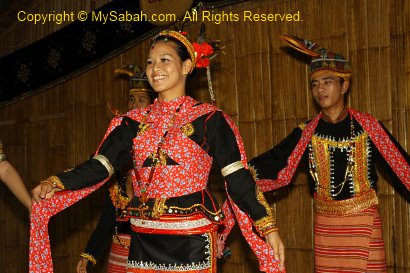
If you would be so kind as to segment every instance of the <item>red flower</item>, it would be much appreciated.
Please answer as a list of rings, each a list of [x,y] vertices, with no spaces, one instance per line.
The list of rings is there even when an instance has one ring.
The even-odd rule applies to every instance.
[[[197,44],[199,43],[193,43],[193,45],[196,55],[196,67],[199,68],[207,67],[209,64],[209,59],[208,57],[212,55],[214,52],[212,46],[207,43]]]
[[[199,44],[197,43],[193,43],[193,45],[194,49],[197,54],[197,59],[204,57],[205,57],[209,56],[213,54],[213,50],[212,46],[206,43]]]
[[[199,68],[204,68],[208,66],[209,66],[210,60],[209,62],[209,58],[203,58],[199,60],[196,63],[196,67]]]

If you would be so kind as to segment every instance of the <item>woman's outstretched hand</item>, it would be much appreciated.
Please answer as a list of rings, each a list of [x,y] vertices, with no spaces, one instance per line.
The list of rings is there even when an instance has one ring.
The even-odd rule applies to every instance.
[[[280,270],[283,271],[285,267],[284,262],[285,264],[285,248],[283,243],[277,231],[275,231],[270,233],[265,236],[266,241],[271,248],[273,249],[274,253],[275,260],[278,260],[280,264],[279,267]]]

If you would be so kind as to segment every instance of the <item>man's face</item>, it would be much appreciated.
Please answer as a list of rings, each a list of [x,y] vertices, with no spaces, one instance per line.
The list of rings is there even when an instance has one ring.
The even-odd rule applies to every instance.
[[[321,70],[314,73],[311,77],[311,88],[313,96],[315,100],[319,105],[322,109],[327,110],[336,107],[344,106],[344,95],[348,89],[350,81],[346,80],[342,82],[340,77],[336,76],[332,71],[325,70]]]
[[[130,111],[137,108],[144,108],[148,106],[151,102],[150,96],[147,93],[143,92],[139,92],[137,93],[131,94],[129,95],[128,106],[128,110]]]

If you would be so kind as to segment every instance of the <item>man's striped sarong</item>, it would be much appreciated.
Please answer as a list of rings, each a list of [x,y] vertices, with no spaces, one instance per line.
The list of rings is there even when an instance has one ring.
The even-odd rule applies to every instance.
[[[108,266],[107,273],[126,273],[127,271],[127,263],[129,251],[129,248],[131,236],[127,234],[119,234],[116,239],[116,240],[113,239],[109,256]]]
[[[315,213],[314,243],[315,259],[315,273],[354,273],[387,272],[385,256],[384,243],[382,236],[382,226],[378,208],[375,206],[360,212],[342,216],[330,214]]]

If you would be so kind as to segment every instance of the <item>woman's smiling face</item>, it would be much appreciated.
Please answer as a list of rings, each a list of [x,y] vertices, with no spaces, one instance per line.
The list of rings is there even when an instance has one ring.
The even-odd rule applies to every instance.
[[[185,82],[191,66],[191,60],[182,61],[176,50],[176,45],[171,41],[163,42],[165,41],[157,41],[151,48],[147,59],[146,72],[151,87],[158,93],[160,97],[169,95],[173,96],[181,93],[185,94]]]

